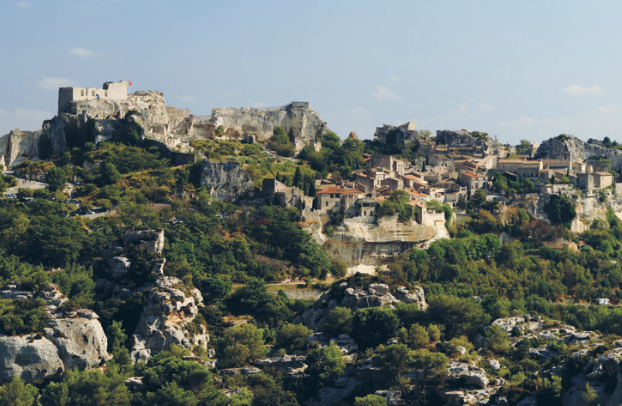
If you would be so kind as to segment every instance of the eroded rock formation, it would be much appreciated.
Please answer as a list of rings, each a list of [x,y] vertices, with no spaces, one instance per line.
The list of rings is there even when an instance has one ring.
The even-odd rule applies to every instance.
[[[373,307],[382,307],[386,304],[393,306],[401,301],[389,291],[389,287],[385,284],[371,284],[367,288],[355,287],[351,287],[345,282],[326,293],[301,315],[294,320],[295,323],[301,323],[317,332],[321,331],[322,326],[326,323],[326,318],[331,311],[337,307],[345,307],[351,309],[353,312],[359,309]],[[405,288],[398,289],[395,294],[399,297],[404,298],[406,303],[417,303],[421,309],[425,309],[427,306],[422,288],[418,287],[413,295]]]
[[[133,346],[131,354],[133,362],[145,361],[151,356],[162,351],[169,350],[173,344],[189,349],[193,349],[198,346],[203,348],[207,351],[209,336],[205,327],[201,324],[197,324],[194,333],[189,330],[188,325],[193,322],[199,311],[199,306],[202,306],[202,294],[195,288],[191,289],[184,285],[180,279],[173,277],[160,277],[150,290],[148,298],[145,303],[141,317],[133,337]]]
[[[49,319],[48,323],[49,327],[44,329],[43,334],[29,334],[18,336],[0,336],[0,381],[6,381],[17,375],[27,382],[40,382],[47,378],[61,375],[69,369],[77,368],[81,370],[94,368],[101,365],[111,358],[107,351],[107,339],[96,313],[85,309],[74,312],[65,312],[57,308],[67,299],[59,292],[57,285],[47,285],[42,292],[36,293],[22,290],[18,283],[9,283],[2,291],[2,297],[18,300],[32,300],[36,297],[45,300]]]
[[[326,123],[322,121],[320,116],[304,102],[294,102],[282,107],[266,109],[243,108],[239,109],[231,108],[217,108],[212,111],[211,121],[215,127],[222,125],[228,137],[247,139],[251,137],[258,139],[268,139],[273,133],[274,128],[278,126],[283,127],[290,138],[295,143],[297,151],[302,149],[306,143],[314,143],[320,139],[322,135],[328,131]]]
[[[225,202],[234,202],[242,195],[256,187],[248,174],[242,167],[240,163],[231,161],[222,163],[216,162],[203,161],[201,165],[201,173],[200,186],[207,186],[214,199]]]

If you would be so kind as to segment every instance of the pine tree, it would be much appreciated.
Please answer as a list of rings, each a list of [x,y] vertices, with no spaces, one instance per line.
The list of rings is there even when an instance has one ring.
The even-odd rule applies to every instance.
[[[309,196],[314,197],[316,196],[316,192],[315,183],[313,182],[312,181],[309,185],[308,191],[307,194]]]
[[[293,186],[299,187],[298,186],[300,185],[302,178],[302,174],[300,170],[300,167],[297,167],[294,175],[293,182]]]

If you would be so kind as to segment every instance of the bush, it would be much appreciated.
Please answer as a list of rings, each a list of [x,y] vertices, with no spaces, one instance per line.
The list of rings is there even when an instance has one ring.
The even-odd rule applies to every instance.
[[[265,357],[269,351],[264,345],[263,330],[258,328],[251,324],[246,324],[241,326],[232,328],[226,331],[223,337],[216,341],[216,356],[219,361],[219,366],[223,368],[238,367],[250,363],[256,359],[260,359]]]

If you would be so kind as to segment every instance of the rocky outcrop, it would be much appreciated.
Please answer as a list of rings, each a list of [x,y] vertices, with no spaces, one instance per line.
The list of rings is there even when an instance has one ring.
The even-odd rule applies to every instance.
[[[72,312],[61,311],[57,308],[67,299],[61,294],[56,285],[49,284],[39,293],[21,290],[19,283],[10,283],[2,289],[2,297],[18,300],[31,300],[38,298],[44,299],[49,320],[43,334],[30,334],[19,336],[0,336],[0,381],[6,381],[17,375],[27,382],[40,382],[47,378],[61,375],[69,369],[77,368],[81,370],[94,368],[101,365],[111,358],[107,351],[107,339],[96,313],[85,309]]]
[[[60,355],[66,370],[76,368],[81,370],[86,369],[90,369],[101,365],[106,361],[111,358],[107,352],[107,338],[98,320],[98,316],[94,312],[86,311],[81,313],[87,317],[68,318],[51,320],[50,324],[50,328],[45,330],[45,336],[56,345],[59,350]]]
[[[563,135],[546,140],[539,146],[536,156],[541,158],[567,160],[574,162],[582,162],[595,155],[601,155],[607,157],[612,163],[611,168],[618,171],[622,166],[622,151],[607,148],[601,143],[597,141],[590,143],[585,142],[574,136],[568,135]]]
[[[7,170],[13,166],[18,164],[24,160],[29,159],[33,159],[38,156],[37,142],[42,132],[41,130],[37,131],[25,131],[13,130],[8,134],[0,137],[0,169],[6,168]]]
[[[200,185],[208,188],[214,199],[225,202],[235,202],[239,197],[255,188],[255,186],[247,172],[243,169],[241,164],[237,162],[216,162],[204,161],[201,165],[201,172]]]
[[[381,127],[377,127],[374,136],[375,140],[376,140],[383,144],[392,143],[400,144],[418,142],[419,134],[416,130],[416,121],[413,120],[399,126],[387,125],[386,124]]]
[[[350,267],[361,265],[369,265],[373,266],[390,259],[396,255],[434,238],[437,234],[434,227],[426,225],[420,225],[413,221],[408,225],[397,222],[397,215],[390,218],[380,219],[377,224],[363,222],[356,219],[346,219],[341,226],[334,229],[331,239],[324,244],[325,249],[331,257],[343,261]]]
[[[282,107],[265,109],[243,108],[239,109],[231,108],[213,108],[210,120],[213,128],[223,125],[227,137],[232,138],[247,139],[252,138],[266,141],[273,133],[274,128],[278,126],[283,127],[290,138],[295,143],[297,151],[302,149],[306,143],[314,144],[328,131],[326,123],[322,121],[320,116],[304,102],[295,102]]]
[[[134,231],[126,233],[123,238],[125,245],[132,244],[136,245],[139,248],[143,248],[154,253],[161,254],[164,247],[164,230],[160,228],[155,230],[148,230]]]
[[[321,330],[326,321],[326,318],[331,311],[337,307],[345,307],[351,309],[353,312],[359,309],[373,307],[383,307],[385,304],[391,306],[400,302],[398,299],[390,293],[389,288],[386,284],[374,284],[370,285],[365,289],[358,287],[350,287],[344,282],[340,285],[335,287],[326,293],[301,315],[294,320],[295,323],[301,323],[317,332]],[[426,307],[422,289],[416,287],[416,291],[422,296],[417,298],[417,302],[422,310]],[[402,293],[395,293],[399,295]]]
[[[173,277],[160,277],[150,290],[148,298],[145,303],[141,317],[133,337],[133,346],[131,354],[133,362],[145,361],[151,356],[162,351],[169,350],[173,344],[189,349],[193,349],[198,346],[203,348],[207,351],[209,336],[204,325],[200,324],[195,325],[194,333],[189,330],[189,324],[193,322],[199,311],[199,306],[202,306],[202,295],[196,288],[192,289],[185,286],[181,280]]]
[[[436,143],[445,145],[449,148],[472,147],[478,152],[491,151],[493,143],[489,138],[480,136],[479,137],[475,137],[466,131],[461,130],[459,131],[441,130],[437,130],[435,140]]]

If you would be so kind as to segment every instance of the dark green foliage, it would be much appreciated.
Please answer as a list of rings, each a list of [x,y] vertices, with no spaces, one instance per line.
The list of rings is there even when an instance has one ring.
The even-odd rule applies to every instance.
[[[485,325],[490,321],[490,317],[484,311],[481,305],[477,303],[471,298],[461,298],[453,296],[441,295],[430,297],[429,301],[428,316],[430,320],[445,327],[444,333],[445,339],[449,339],[463,335],[467,335],[474,336],[481,327]]]
[[[62,190],[66,186],[67,180],[67,176],[65,172],[62,168],[54,167],[46,173],[45,179],[48,184],[48,189],[53,192],[58,190]]]
[[[37,406],[38,390],[35,386],[28,384],[24,384],[23,380],[16,374],[11,381],[0,386],[0,406]]]
[[[326,318],[326,323],[322,326],[321,331],[326,334],[333,336],[337,336],[341,334],[348,334],[352,331],[352,326],[353,318],[351,310],[349,308],[341,307],[337,307],[330,312]]]
[[[390,309],[371,307],[372,308],[360,309],[355,312],[352,324],[353,326],[351,335],[362,348],[375,347],[396,335],[399,324],[399,318]]]
[[[383,201],[379,204],[377,204],[375,214],[380,217],[387,216],[391,216],[399,213],[398,219],[400,222],[409,223],[414,216],[416,212],[421,212],[420,208],[408,204],[410,201],[410,197],[406,191],[399,190],[390,193],[389,199]]]
[[[548,203],[544,207],[544,211],[548,216],[550,221],[554,224],[562,224],[568,226],[576,216],[576,211],[572,203],[566,196],[551,195]]]
[[[26,334],[30,333],[41,332],[47,327],[47,313],[45,307],[45,300],[38,298],[34,300],[6,299],[0,299],[0,333],[7,335]]]
[[[120,373],[114,363],[110,363],[105,374],[97,370],[79,372],[75,370],[68,371],[67,375],[59,382],[52,382],[42,390],[42,394],[40,400],[42,406],[63,406],[130,405],[130,393],[124,382],[127,377]]]
[[[307,360],[308,367],[307,372],[311,377],[312,383],[312,387],[318,390],[325,386],[330,386],[343,372],[345,368],[345,364],[341,350],[333,343],[328,346],[321,347],[317,346],[308,351]]]
[[[301,324],[290,324],[288,323],[283,325],[278,329],[276,337],[276,346],[279,348],[283,348],[290,354],[297,350],[305,350],[307,342],[307,337],[314,332]]]
[[[265,357],[269,351],[264,345],[263,330],[257,328],[251,324],[246,324],[241,326],[232,328],[226,331],[222,338],[216,342],[216,356],[219,361],[219,366],[223,368],[238,367],[250,363],[256,359],[260,359]]]

